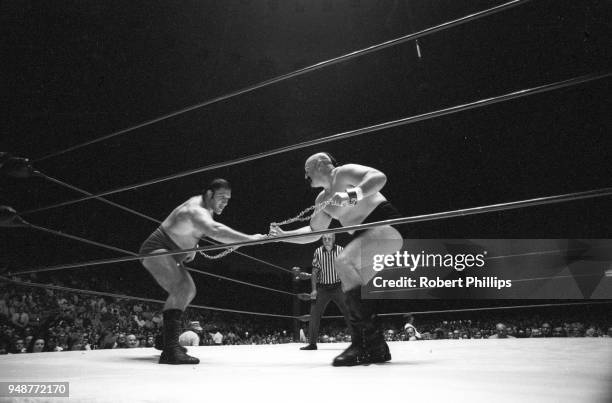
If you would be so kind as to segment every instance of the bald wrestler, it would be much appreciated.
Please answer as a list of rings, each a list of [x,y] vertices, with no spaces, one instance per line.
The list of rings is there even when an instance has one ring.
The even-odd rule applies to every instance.
[[[214,214],[219,215],[227,205],[231,197],[231,187],[228,181],[221,179],[214,179],[200,195],[192,197],[175,209],[149,237],[142,245],[139,253],[146,254],[194,248],[202,237],[209,237],[221,243],[230,243],[263,239],[263,234],[247,235],[234,230],[214,220]],[[143,258],[142,263],[164,290],[169,293],[163,309],[163,349],[159,362],[161,364],[198,364],[200,360],[187,354],[185,349],[179,345],[179,337],[181,330],[181,319],[183,312],[196,295],[195,284],[183,264],[194,259],[195,252],[174,255]]]
[[[310,225],[291,231],[284,231],[280,227],[272,225],[270,229],[270,236],[303,234],[305,236],[285,241],[293,243],[308,243],[317,241],[321,235],[307,235],[313,231],[324,230],[328,228],[332,219],[336,219],[344,226],[348,226],[401,217],[400,213],[380,192],[388,179],[383,173],[373,168],[355,164],[337,165],[334,158],[328,153],[318,153],[309,157],[305,163],[305,175],[312,188],[324,188],[316,198],[316,204],[332,199],[330,204],[310,219]],[[334,359],[333,366],[350,366],[389,361],[391,356],[381,331],[377,327],[375,301],[361,300],[361,286],[367,283],[375,274],[372,266],[374,254],[391,254],[401,249],[403,243],[402,236],[398,230],[390,226],[379,227],[353,232],[351,241],[337,257],[335,263],[336,270],[340,278],[345,295],[351,327],[352,343],[345,351]]]

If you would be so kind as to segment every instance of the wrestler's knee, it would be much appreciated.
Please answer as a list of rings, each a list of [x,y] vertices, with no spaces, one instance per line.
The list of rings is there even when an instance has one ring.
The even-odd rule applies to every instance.
[[[141,259],[140,260],[141,264],[147,269],[149,270],[152,268],[153,264],[152,259],[150,258],[143,258]]]
[[[194,282],[192,278],[186,273],[176,285],[176,294],[180,296],[183,299],[188,302],[192,301],[196,295],[196,287]]]
[[[189,283],[185,286],[186,290],[186,299],[189,303],[190,302],[195,298],[197,291],[194,283],[193,280],[189,279]]]
[[[166,268],[167,264],[166,259],[165,261],[163,257],[147,257],[140,259],[141,264],[148,270],[150,271],[154,271],[161,270]]]

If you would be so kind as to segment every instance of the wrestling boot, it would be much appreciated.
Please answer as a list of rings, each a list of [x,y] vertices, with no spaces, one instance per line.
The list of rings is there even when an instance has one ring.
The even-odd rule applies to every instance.
[[[309,345],[300,348],[300,350],[317,350],[318,348],[316,344],[307,344]]]
[[[181,319],[182,311],[177,309],[171,309],[163,312],[163,328],[164,348],[160,357],[159,364],[166,364],[176,365],[185,364],[199,364],[199,359],[195,357],[190,356],[183,351],[178,343],[181,327]]]
[[[158,350],[163,351],[164,349],[163,335],[164,334],[160,333],[156,335],[154,341],[154,348]],[[187,352],[187,348],[180,346],[181,350],[185,353]]]
[[[390,351],[381,331],[377,327],[377,317],[375,311],[376,305],[376,301],[361,300],[361,290],[358,288],[345,293],[346,304],[349,312],[349,321],[351,325],[352,339],[351,345],[341,354],[335,358],[332,364],[334,366],[346,366],[365,365],[373,363],[382,363],[391,360]]]

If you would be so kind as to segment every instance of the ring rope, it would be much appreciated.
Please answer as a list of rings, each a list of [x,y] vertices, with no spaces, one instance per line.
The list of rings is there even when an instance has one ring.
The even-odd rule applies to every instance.
[[[334,58],[317,63],[267,80],[226,94],[161,116],[86,142],[81,143],[39,158],[33,162],[42,161],[72,151],[157,123],[203,107],[211,105],[267,86],[342,62],[413,40],[485,17],[489,16],[525,3],[530,0],[515,0],[453,20],[410,34],[387,41]]]
[[[274,149],[264,152],[234,159],[150,180],[143,182],[105,191],[89,196],[71,200],[23,212],[24,215],[31,214],[73,204],[103,196],[124,192],[179,178],[220,168],[244,163],[296,150],[340,140],[395,127],[401,126],[486,106],[572,86],[610,77],[612,72],[590,74],[526,89],[516,91],[497,96],[450,107],[422,114],[416,115],[344,132]]]
[[[94,197],[95,199],[100,201],[104,203],[117,208],[155,223],[161,223],[160,221],[152,217],[123,205],[112,201],[103,197]],[[72,185],[53,177],[51,177],[39,171],[35,171],[34,175],[42,178],[51,182],[70,189],[87,196],[95,196],[94,194],[85,190]]]
[[[557,249],[542,251],[536,251],[523,253],[511,254],[507,255],[491,256],[492,257],[487,256],[487,260],[491,260],[504,259],[527,256],[538,255],[553,254],[561,252],[576,252],[584,250],[584,248],[572,248],[568,249]],[[594,249],[602,249],[602,247],[595,247]]]
[[[612,300],[606,300],[602,301],[574,302],[552,304],[536,304],[517,306],[485,307],[442,310],[395,312],[378,314],[378,316],[401,316],[409,314],[417,315],[481,311],[485,311],[505,309],[525,309],[546,307],[569,306],[611,304]],[[163,304],[166,301],[142,297],[136,297],[127,295],[79,289],[68,287],[44,284],[34,282],[10,279],[4,276],[0,276],[0,281],[4,281],[22,286],[49,289],[95,295],[106,296],[123,299],[129,299],[146,302],[151,302]],[[294,316],[237,310],[222,308],[199,305],[189,305],[190,308],[227,312],[232,313],[247,314],[300,320],[309,315]],[[321,316],[325,319],[329,319],[344,318],[340,316]]]
[[[138,297],[127,295],[88,290],[79,289],[75,288],[53,285],[39,283],[27,281],[11,279],[4,276],[0,276],[0,280],[15,284],[24,286],[65,291],[103,296],[107,296],[122,299],[129,299],[146,302],[151,302],[163,304],[166,302],[165,301],[143,297]],[[187,307],[193,308],[242,314],[246,314],[284,318],[295,319],[295,317],[288,315],[275,314],[258,312],[246,311],[215,307],[191,304]]]
[[[123,249],[77,236],[54,230],[29,223],[25,223],[24,227],[34,229],[53,234],[57,236],[63,237],[107,249],[120,252],[135,257],[132,261],[138,259],[139,254]],[[297,297],[299,294],[272,288],[235,279],[217,274],[204,271],[187,266],[182,266],[187,270],[193,272],[224,280],[254,287]],[[22,272],[17,272],[20,274],[27,274]],[[12,274],[18,274],[16,273],[9,273]]]
[[[186,270],[197,273],[217,278],[237,283],[253,287],[284,294],[296,297],[298,296],[298,294],[282,290],[280,290],[264,286],[243,281],[204,271],[190,267],[184,266]]]
[[[135,253],[127,250],[91,240],[74,235],[44,227],[29,223],[26,223],[23,227],[37,230],[73,240],[84,243],[110,250],[116,251],[122,253],[134,256]]]
[[[136,210],[117,203],[102,197],[96,197],[97,200],[135,215],[157,224],[161,224],[161,221]],[[89,192],[55,178],[49,176],[38,171],[34,171],[34,175],[45,179],[59,185],[89,196],[94,194]],[[293,273],[291,270],[274,264],[270,262],[251,256],[242,252],[236,251],[234,250],[235,253],[268,266],[282,270],[289,273]],[[219,243],[206,239],[202,239],[211,244],[217,244]],[[202,253],[204,257],[211,258],[204,254]]]
[[[400,218],[355,225],[314,231],[310,232],[309,236],[362,230],[387,225],[397,225],[459,217],[536,206],[553,204],[612,195],[612,187],[592,190],[530,199],[482,206]],[[11,274],[25,274],[59,270],[130,261],[155,256],[166,256],[199,251],[203,251],[241,246],[258,245],[290,239],[295,239],[305,236],[301,234],[294,235],[284,235],[272,238],[270,237],[255,241],[247,241],[221,245],[214,245],[177,251],[138,255],[131,257],[123,257],[60,265],[26,270]]]
[[[409,315],[407,314],[416,315],[434,314],[445,313],[472,312],[477,311],[487,311],[505,309],[511,310],[512,309],[526,309],[548,307],[567,306],[611,304],[612,300],[605,300],[603,301],[571,302],[563,303],[535,304],[515,306],[486,307],[476,308],[463,308],[442,310],[419,311],[384,313],[376,315],[379,316],[390,316]],[[322,316],[322,318],[329,319],[333,319],[344,318],[340,315],[334,315],[332,316]]]

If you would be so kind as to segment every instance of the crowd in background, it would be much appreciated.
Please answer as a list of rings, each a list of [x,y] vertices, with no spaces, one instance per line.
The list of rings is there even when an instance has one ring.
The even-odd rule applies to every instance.
[[[520,338],[569,337],[612,337],[612,321],[609,317],[605,320],[587,320],[576,318],[559,319],[553,315],[546,317],[537,314],[531,315],[525,315],[518,318],[509,318],[502,311],[490,315],[474,314],[474,319],[452,320],[443,320],[419,319],[415,322],[414,318],[405,318],[404,326],[391,322],[386,322],[382,325],[385,330],[385,337],[387,341],[404,341],[450,339]],[[350,341],[350,336],[347,336],[346,329],[338,325],[322,326],[319,342]]]
[[[0,292],[0,354],[32,352],[148,347],[153,347],[162,325],[161,305],[50,289],[21,287],[3,283]],[[443,339],[570,337],[612,337],[612,318],[607,305],[600,308],[589,310],[587,314],[564,309],[541,311],[480,311],[442,316],[397,317],[384,321],[385,336],[388,341]],[[269,344],[286,343],[300,339],[289,320],[188,309],[185,317],[185,321],[197,321],[203,325],[199,333],[200,345],[231,344]],[[342,320],[324,321],[318,342],[350,342],[350,334]],[[92,284],[80,284],[78,280],[71,280],[66,286],[91,289]],[[300,332],[302,338],[308,323],[303,323]]]

